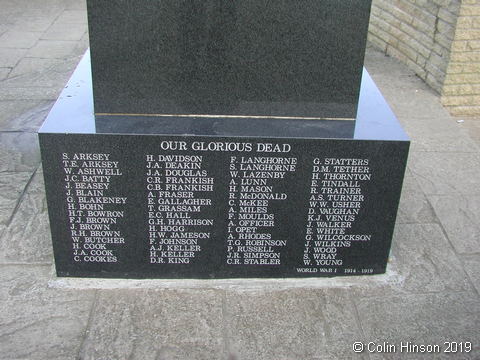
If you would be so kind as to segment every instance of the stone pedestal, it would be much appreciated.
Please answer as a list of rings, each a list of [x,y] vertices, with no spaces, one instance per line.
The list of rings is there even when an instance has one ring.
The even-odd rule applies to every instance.
[[[141,116],[103,118],[94,116],[89,54],[80,64],[41,129],[39,134],[56,266],[58,276],[145,278],[177,278],[306,277],[379,274],[385,272],[409,147],[408,139],[368,74],[364,71],[354,135],[340,137],[322,120],[295,119],[174,116],[160,118]]]

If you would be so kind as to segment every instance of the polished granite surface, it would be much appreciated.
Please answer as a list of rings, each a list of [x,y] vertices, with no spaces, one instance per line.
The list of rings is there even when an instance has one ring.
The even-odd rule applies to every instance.
[[[283,0],[279,1],[257,0],[225,1],[209,0],[88,0],[90,38],[96,113],[151,114],[200,114],[355,119],[361,78],[371,0]]]
[[[94,116],[91,74],[90,65],[90,54],[87,52],[41,128],[40,133],[69,133],[90,134],[103,133],[185,135],[212,136],[278,137],[291,138],[338,138],[363,140],[408,141],[408,138],[383,97],[365,69],[364,69],[357,117],[356,121],[265,119],[222,118],[168,117],[149,117],[141,116],[121,117],[107,116],[109,117]]]
[[[219,117],[144,117],[94,117],[88,54],[83,60],[44,124],[39,135],[56,266],[58,276],[186,279],[335,276],[351,275],[351,269],[366,269],[368,274],[384,273],[390,245],[409,147],[409,141],[367,73],[364,73],[358,121],[223,118]],[[371,234],[369,238],[339,250],[338,272],[303,272],[305,251],[315,258],[314,250],[305,244],[305,229],[322,229],[326,226],[342,226],[319,221],[308,220],[317,207],[311,198],[321,199],[320,186],[336,196],[324,203],[335,202],[332,212],[347,206],[353,209],[363,209],[356,219],[347,214],[348,234]],[[239,199],[267,201],[266,205],[274,220],[266,223],[261,212],[261,218],[235,217],[235,234],[270,234],[271,239],[289,239],[288,246],[283,249],[281,262],[268,267],[261,263],[229,263],[224,256],[231,226],[226,214],[237,211],[229,200],[232,196]],[[161,252],[163,244],[155,243],[156,226],[176,224],[187,234],[205,231],[208,237],[199,242],[199,252],[181,266],[174,261],[147,257],[153,247]],[[112,246],[100,249],[100,253],[75,252],[71,245],[77,241],[91,241],[92,231],[98,236],[116,235],[121,240]],[[190,201],[202,199],[209,200],[207,206],[175,207],[181,199]],[[118,215],[118,221],[103,229],[102,216]],[[321,173],[331,175],[324,185],[318,185],[317,180]],[[250,214],[250,206],[238,208],[239,214]],[[210,181],[206,188],[189,181]],[[158,192],[158,213],[148,206],[156,202]],[[96,192],[94,186],[107,183],[108,187]],[[195,220],[213,220],[208,224],[195,224]],[[91,255],[108,255],[108,259],[96,258]],[[264,187],[247,186],[251,184],[269,184]],[[339,124],[350,126],[347,133]],[[356,194],[344,195],[345,189]],[[164,219],[181,221],[163,223]],[[359,179],[349,182],[347,176]],[[238,189],[231,183],[242,184]]]

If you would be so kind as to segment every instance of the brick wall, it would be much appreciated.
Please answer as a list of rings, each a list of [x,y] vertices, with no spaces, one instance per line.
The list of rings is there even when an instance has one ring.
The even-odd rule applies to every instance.
[[[386,53],[399,59],[408,65],[421,78],[441,95],[443,104],[454,114],[461,115],[480,115],[480,0],[373,0],[369,32],[369,40]]]
[[[463,0],[459,13],[455,34],[451,48],[450,59],[442,91],[442,102],[450,111],[453,115],[480,115],[480,0]]]

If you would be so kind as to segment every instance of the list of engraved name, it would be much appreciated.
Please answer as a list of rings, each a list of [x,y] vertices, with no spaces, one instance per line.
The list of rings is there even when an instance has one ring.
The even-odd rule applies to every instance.
[[[230,156],[230,175],[228,201],[227,248],[227,265],[281,265],[281,251],[287,244],[287,239],[275,238],[274,231],[278,224],[277,214],[273,211],[272,206],[287,202],[289,196],[287,192],[277,189],[289,179],[291,173],[295,173],[298,161],[296,157],[250,156]]]
[[[214,179],[204,167],[204,157],[200,155],[186,155],[158,154],[146,156],[146,179],[149,240],[149,259],[151,264],[189,264],[209,241],[211,237],[211,229],[214,224],[214,219],[204,217],[205,210],[212,206],[211,194],[214,190]]]
[[[112,158],[110,153],[62,153],[62,160],[63,170],[65,174],[64,184],[68,226],[72,241],[72,256],[75,263],[115,263],[119,261],[118,252],[126,241],[119,226],[125,217],[125,206],[128,197],[120,195],[114,185],[114,179],[123,177],[122,171],[118,161]]]
[[[369,273],[370,269],[350,267],[350,254],[358,249],[360,253],[371,246],[372,233],[363,226],[363,206],[372,188],[371,160],[366,158],[329,157],[316,154],[303,159],[287,144],[228,142],[206,142],[164,141],[158,150],[140,154],[135,171],[129,171],[124,175],[122,169],[126,166],[115,153],[64,152],[61,156],[61,166],[64,176],[62,181],[70,255],[74,263],[122,263],[137,255],[141,261],[151,265],[152,269],[175,268],[207,262],[216,256],[216,263],[229,268],[239,268],[291,266],[298,273]],[[137,229],[130,229],[130,219],[138,219]],[[126,211],[139,211],[133,215]]]
[[[368,159],[336,158],[315,158],[312,165],[312,169],[308,207],[307,221],[303,259],[304,268],[297,268],[297,272],[337,272],[338,268],[343,265],[343,259],[340,253],[345,253],[342,249],[351,248],[354,244],[368,242],[372,239],[370,234],[358,234],[352,233],[352,228],[361,210],[365,197],[362,189],[372,178]]]

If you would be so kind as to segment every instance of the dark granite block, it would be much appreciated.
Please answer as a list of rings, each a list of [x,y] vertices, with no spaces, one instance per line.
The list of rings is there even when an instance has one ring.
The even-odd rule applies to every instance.
[[[262,128],[262,122],[254,122],[244,128],[221,129],[214,126],[193,127],[186,121],[172,122],[159,133],[148,133],[148,126],[131,134],[121,133],[101,134],[95,130],[89,60],[86,56],[43,125],[39,134],[56,267],[58,276],[154,278],[310,277],[378,274],[385,272],[409,147],[408,139],[368,75],[364,73],[354,138],[321,138],[311,128],[285,123],[285,130]]]
[[[205,0],[88,0],[89,22],[95,104],[95,112],[102,114],[197,114],[326,118],[355,118],[358,101],[371,0],[243,0],[237,1]]]

